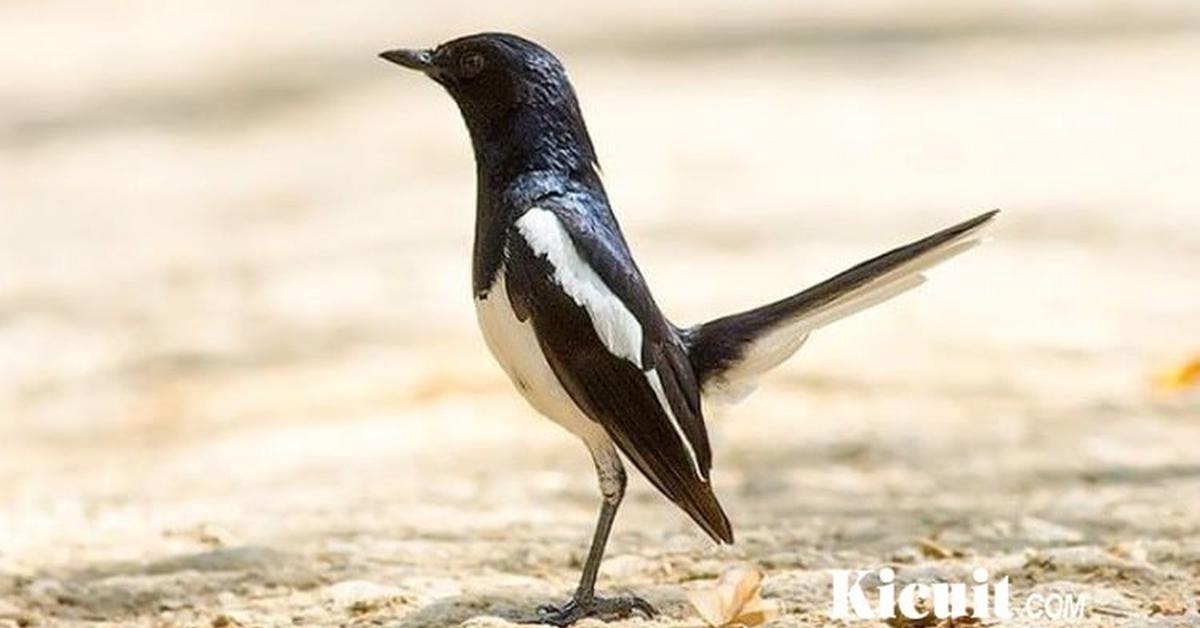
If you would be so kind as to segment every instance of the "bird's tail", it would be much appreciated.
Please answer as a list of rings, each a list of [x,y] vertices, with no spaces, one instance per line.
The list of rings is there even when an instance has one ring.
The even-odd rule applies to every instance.
[[[981,243],[981,232],[999,211],[993,210],[866,261],[794,295],[758,308],[724,317],[684,330],[690,358],[705,397],[719,397],[735,401],[747,396],[756,386],[758,377],[790,357],[815,329],[887,300],[924,282],[923,271]]]

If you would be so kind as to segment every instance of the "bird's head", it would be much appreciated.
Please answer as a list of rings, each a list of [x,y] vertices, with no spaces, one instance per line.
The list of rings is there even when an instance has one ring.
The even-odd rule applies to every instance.
[[[458,104],[478,152],[482,145],[499,144],[518,149],[524,148],[543,156],[548,152],[580,152],[579,157],[590,164],[595,160],[574,92],[558,59],[546,49],[531,41],[515,35],[503,33],[483,33],[456,38],[431,49],[396,49],[383,52],[379,56],[398,65],[421,72],[444,87]],[[557,139],[562,141],[562,145],[546,146]]]

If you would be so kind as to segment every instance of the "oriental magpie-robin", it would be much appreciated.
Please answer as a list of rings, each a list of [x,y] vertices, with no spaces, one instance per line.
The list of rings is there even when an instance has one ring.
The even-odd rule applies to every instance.
[[[686,512],[715,542],[733,543],[732,527],[710,484],[711,451],[702,412],[705,400],[715,396],[740,398],[753,389],[757,378],[792,355],[815,329],[922,284],[924,270],[979,243],[979,232],[997,212],[986,213],[864,262],[806,290],[770,304],[689,327],[677,327],[662,314],[636,264],[611,209],[597,168],[597,159],[573,89],[559,60],[541,46],[512,34],[488,33],[461,37],[431,49],[381,52],[383,59],[424,73],[451,93],[468,127],[477,166],[477,200],[473,266],[473,289],[478,321],[488,346],[519,391],[536,410],[581,438],[593,457],[603,498],[599,518],[577,591],[565,605],[540,607],[538,621],[564,627],[587,615],[608,618],[655,610],[636,596],[600,598],[594,592],[597,570],[627,482],[620,455],[632,462],[659,491]]]

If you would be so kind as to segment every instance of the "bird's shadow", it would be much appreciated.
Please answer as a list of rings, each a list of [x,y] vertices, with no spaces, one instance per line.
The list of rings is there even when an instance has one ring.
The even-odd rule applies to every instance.
[[[315,567],[303,556],[265,546],[243,545],[200,551],[149,562],[122,561],[85,565],[69,572],[17,578],[0,573],[0,597],[10,597],[20,607],[50,622],[131,620],[172,610],[204,608],[226,590],[310,590],[327,585],[334,576]],[[492,617],[518,624],[537,624],[538,606],[566,601],[570,591],[552,592],[506,587],[497,589],[473,591],[431,600],[415,608],[383,610],[374,618],[389,628],[440,628],[457,625],[477,617]],[[647,597],[655,607],[669,615],[679,614],[685,602],[681,593],[670,587],[650,587]],[[345,571],[337,577],[349,577]]]
[[[470,619],[482,616],[499,618],[517,624],[536,624],[538,606],[547,602],[544,596],[506,592],[498,593],[465,594],[437,599],[402,618],[387,624],[388,628],[443,628],[447,626],[458,625]]]
[[[322,585],[321,575],[308,566],[302,557],[264,546],[245,545],[206,550],[167,558],[153,562],[119,561],[86,565],[65,573],[43,573],[31,577],[9,578],[13,581],[0,589],[0,594],[11,598],[22,607],[56,620],[93,621],[134,618],[169,610],[193,607],[199,599],[216,596],[224,590],[247,587],[310,589]]]
[[[386,628],[443,628],[461,624],[475,617],[493,617],[517,624],[538,625],[537,607],[549,603],[566,601],[567,591],[550,600],[545,594],[525,593],[506,590],[502,592],[488,592],[465,594],[437,599],[400,619],[388,624]],[[638,591],[665,617],[678,617],[687,615],[687,599],[677,587],[660,586]]]

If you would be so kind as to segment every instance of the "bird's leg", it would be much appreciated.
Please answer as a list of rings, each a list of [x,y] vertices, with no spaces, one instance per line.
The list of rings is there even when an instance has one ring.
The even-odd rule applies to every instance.
[[[625,618],[638,611],[652,618],[656,613],[655,609],[641,597],[631,596],[604,598],[595,596],[595,585],[598,571],[612,526],[626,487],[626,477],[623,466],[611,442],[605,437],[603,444],[594,446],[589,443],[595,462],[603,499],[593,539],[576,592],[570,600],[561,606],[545,605],[538,609],[538,622],[558,626],[567,626],[584,617],[597,617],[605,620]]]

